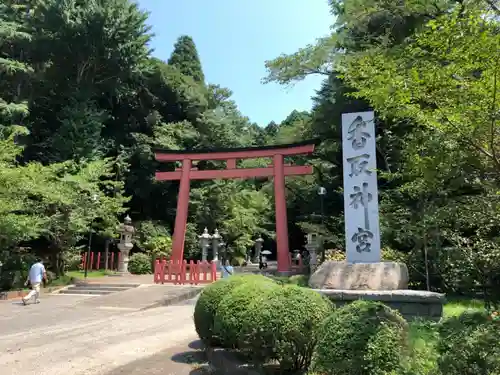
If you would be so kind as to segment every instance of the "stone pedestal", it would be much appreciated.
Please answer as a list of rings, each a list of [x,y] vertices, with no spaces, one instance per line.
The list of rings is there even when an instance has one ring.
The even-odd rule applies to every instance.
[[[326,296],[338,307],[350,302],[361,299],[381,302],[392,308],[397,310],[408,320],[419,318],[429,319],[437,321],[442,317],[443,306],[446,301],[444,294],[424,291],[408,290],[408,270],[406,264],[394,262],[360,263],[351,264],[346,262],[328,261],[322,264],[310,278],[309,284],[313,289]]]
[[[218,229],[215,229],[214,233],[212,236],[212,244],[213,256],[212,261],[218,263],[219,261],[219,248],[222,241],[222,237],[219,233]]]
[[[118,275],[124,275],[129,274],[128,267],[130,250],[135,246],[132,241],[132,237],[135,232],[135,228],[131,224],[131,220],[128,214],[123,223],[119,228],[120,236],[120,240],[117,246],[121,253],[121,255],[118,266]]]
[[[412,290],[373,291],[359,290],[333,290],[326,289],[317,291],[330,299],[337,308],[357,300],[368,300],[381,302],[393,309],[398,310],[404,318],[408,321],[419,319],[425,319],[435,321],[439,321],[443,314],[443,306],[446,302],[445,295],[440,293]]]
[[[120,244],[120,242],[117,246],[121,253],[120,262],[119,260],[118,269],[118,273],[124,275],[129,274],[128,267],[130,250],[133,248],[133,244]]]
[[[408,270],[406,265],[402,263],[390,262],[368,263],[356,263],[352,264],[347,262],[331,261],[326,261],[313,273],[309,281],[311,287],[317,289],[352,290],[398,290],[407,289],[408,285]]]
[[[306,244],[305,246],[309,254],[309,263],[310,273],[312,274],[316,271],[317,267],[317,252],[319,248],[320,244],[320,242],[318,234],[314,233],[308,233],[306,236]]]

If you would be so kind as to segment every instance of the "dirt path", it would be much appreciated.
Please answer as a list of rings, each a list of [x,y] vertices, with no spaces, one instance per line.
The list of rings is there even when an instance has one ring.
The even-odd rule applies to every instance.
[[[130,375],[140,373],[137,366],[147,366],[149,358],[153,366],[164,375],[172,374],[181,375],[193,373],[194,365],[188,361],[176,360],[176,351],[190,351],[188,343],[197,340],[192,321],[193,301],[174,306],[156,308],[139,312],[109,311],[92,308],[81,302],[89,297],[52,296],[43,300],[39,305],[22,306],[18,303],[4,302],[0,304],[0,367],[3,373],[11,375]]]

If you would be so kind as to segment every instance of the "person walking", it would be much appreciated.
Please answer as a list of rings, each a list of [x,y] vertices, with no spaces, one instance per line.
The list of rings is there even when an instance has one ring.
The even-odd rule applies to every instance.
[[[31,290],[28,295],[22,298],[23,305],[26,305],[29,300],[34,297],[35,303],[39,303],[40,289],[42,281],[47,282],[47,276],[46,271],[41,258],[37,258],[36,262],[31,266],[28,277],[25,283],[25,287],[26,286],[31,283]]]
[[[234,269],[231,265],[229,260],[225,260],[222,264],[222,278],[227,278],[233,274],[234,273]]]

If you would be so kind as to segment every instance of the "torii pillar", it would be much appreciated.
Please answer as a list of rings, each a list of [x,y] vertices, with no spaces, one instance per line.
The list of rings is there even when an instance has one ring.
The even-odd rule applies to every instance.
[[[180,182],[176,216],[173,237],[172,250],[172,260],[180,262],[183,258],[185,236],[188,212],[190,185],[190,180],[224,179],[274,177],[274,185],[276,220],[276,233],[278,272],[283,274],[290,273],[289,240],[288,236],[285,176],[313,174],[312,166],[306,165],[299,166],[284,164],[284,157],[311,154],[314,150],[317,141],[307,141],[302,143],[274,146],[232,149],[223,150],[183,151],[163,150],[155,152],[156,160],[160,162],[169,162],[182,161],[182,167],[171,172],[156,172],[155,176],[157,181],[174,180],[179,180]],[[237,159],[272,158],[272,166],[260,168],[237,168]],[[226,160],[226,169],[218,170],[199,170],[192,168],[193,162],[203,160]]]

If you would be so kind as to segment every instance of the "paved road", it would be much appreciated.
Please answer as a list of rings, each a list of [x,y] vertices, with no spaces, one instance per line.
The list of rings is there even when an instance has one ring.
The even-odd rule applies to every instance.
[[[173,374],[185,375],[193,373],[193,365],[181,362],[188,362],[176,358],[176,352],[196,352],[188,348],[188,343],[197,340],[192,321],[193,300],[183,304],[167,307],[161,307],[143,311],[133,312],[116,309],[104,310],[94,308],[82,302],[89,298],[100,297],[46,295],[40,304],[24,306],[17,302],[8,301],[0,302],[0,368],[2,374],[17,375],[128,375],[137,374],[138,368],[153,366],[164,375]],[[158,361],[158,354],[168,354],[164,355]]]

